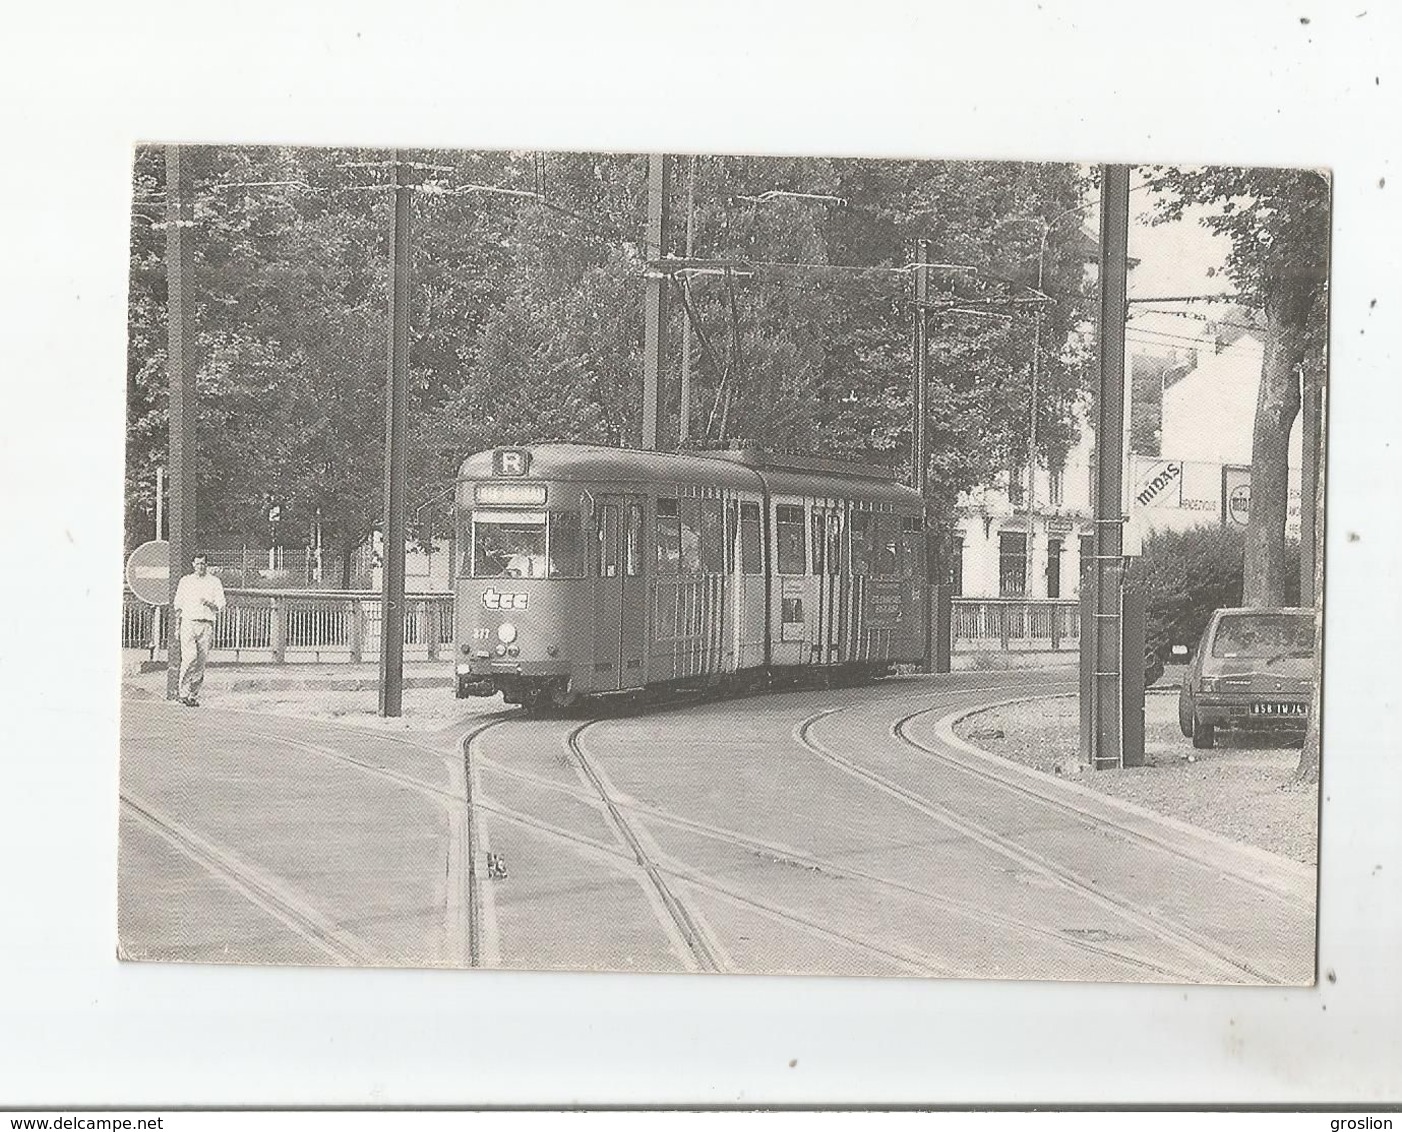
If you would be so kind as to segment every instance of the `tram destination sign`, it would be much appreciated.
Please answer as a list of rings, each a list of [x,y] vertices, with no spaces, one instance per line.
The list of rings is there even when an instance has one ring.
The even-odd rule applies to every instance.
[[[128,558],[125,570],[125,579],[128,586],[139,599],[153,606],[163,606],[169,602],[170,556],[169,542],[165,540],[153,540],[145,543],[135,549]]]

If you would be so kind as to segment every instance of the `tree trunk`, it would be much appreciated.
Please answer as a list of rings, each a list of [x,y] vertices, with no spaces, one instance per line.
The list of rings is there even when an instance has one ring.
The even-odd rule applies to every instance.
[[[1291,430],[1301,405],[1298,369],[1304,354],[1303,325],[1289,321],[1289,311],[1268,302],[1262,371],[1253,434],[1250,510],[1245,542],[1243,606],[1255,608],[1284,606],[1286,589],[1285,530],[1288,508],[1288,450]]]
[[[1315,682],[1306,734],[1295,776],[1302,783],[1315,784],[1319,782],[1321,758],[1321,701],[1323,636],[1324,524],[1324,481],[1327,390],[1322,373],[1312,379],[1316,382],[1316,435],[1313,439],[1314,457],[1313,512],[1313,588],[1316,629],[1314,657]]]

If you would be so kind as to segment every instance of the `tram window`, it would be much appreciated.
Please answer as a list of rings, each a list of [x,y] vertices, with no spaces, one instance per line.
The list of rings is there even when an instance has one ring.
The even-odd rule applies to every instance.
[[[464,509],[457,514],[456,545],[459,549],[458,575],[462,577],[469,577],[472,573],[471,537],[472,533],[472,511]]]
[[[680,499],[680,573],[694,575],[701,573],[700,518],[700,500],[696,498]]]
[[[544,513],[479,511],[474,515],[472,550],[472,572],[474,577],[545,577],[547,572],[546,543],[546,517]]]
[[[700,568],[702,573],[712,574],[724,572],[725,567],[725,535],[721,500],[713,498],[700,500]]]
[[[900,575],[904,578],[915,578],[923,581],[926,577],[925,560],[925,541],[920,518],[904,517],[901,522],[902,533],[901,540]]]
[[[643,564],[642,542],[643,538],[643,509],[640,503],[633,502],[627,505],[627,519],[625,541],[625,575],[632,577],[641,576]]]
[[[828,516],[827,544],[826,559],[827,571],[830,576],[836,576],[842,572],[844,557],[844,526],[840,513],[830,512]]]
[[[805,518],[803,506],[775,505],[775,518],[776,572],[785,575],[807,574],[805,535]]]
[[[825,566],[825,555],[827,538],[826,529],[826,517],[823,512],[815,510],[812,514],[812,546],[813,550],[812,571],[813,575],[823,575]]]
[[[579,513],[575,511],[549,512],[548,569],[548,577],[580,577],[584,574],[582,525]]]
[[[872,573],[873,546],[872,517],[870,512],[854,511],[851,516],[851,573],[857,576],[865,576]]]
[[[659,574],[677,574],[680,559],[681,537],[678,503],[677,499],[659,498],[656,505],[656,550],[657,570]]]
[[[898,558],[899,528],[896,516],[889,514],[879,514],[874,517],[873,526],[874,536],[872,573],[877,576],[889,577],[898,575]]]
[[[619,543],[619,506],[613,503],[605,503],[599,508],[597,530],[599,541],[599,577],[616,577],[618,573]]]
[[[740,505],[740,517],[741,569],[744,574],[762,574],[764,570],[764,561],[762,547],[761,514],[759,503],[747,502]]]
[[[733,500],[727,504],[726,511],[725,564],[727,573],[734,574],[736,563],[736,546],[738,534],[738,510],[737,505]]]

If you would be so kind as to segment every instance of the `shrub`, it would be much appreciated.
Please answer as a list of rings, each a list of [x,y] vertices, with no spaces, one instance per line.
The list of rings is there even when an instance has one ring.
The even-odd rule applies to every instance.
[[[1131,570],[1131,583],[1144,592],[1146,599],[1146,654],[1167,661],[1173,644],[1196,646],[1214,609],[1240,605],[1243,589],[1244,535],[1240,529],[1203,526],[1184,531],[1156,531],[1144,541],[1142,554]],[[1298,603],[1298,542],[1286,543],[1287,604]]]

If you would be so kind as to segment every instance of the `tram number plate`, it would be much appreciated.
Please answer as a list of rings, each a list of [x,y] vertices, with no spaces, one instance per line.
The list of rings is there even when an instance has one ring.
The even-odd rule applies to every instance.
[[[1308,708],[1302,703],[1290,703],[1258,702],[1250,705],[1250,714],[1257,715],[1286,716],[1305,716]]]

